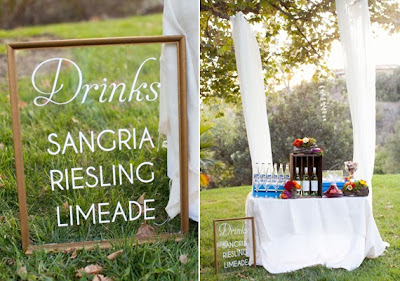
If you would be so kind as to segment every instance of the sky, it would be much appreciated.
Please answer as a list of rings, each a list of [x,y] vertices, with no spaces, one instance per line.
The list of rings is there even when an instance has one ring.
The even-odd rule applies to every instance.
[[[375,57],[375,61],[377,65],[390,64],[395,64],[400,65],[400,34],[389,35],[386,31],[376,28],[374,28],[373,53]],[[332,46],[332,50],[331,55],[328,60],[328,65],[333,69],[343,69],[344,65],[343,53],[342,52],[341,45],[339,41],[335,41]]]
[[[375,63],[377,66],[388,65],[396,65],[400,66],[400,34],[390,34],[385,30],[376,24],[372,24],[373,39],[372,42],[372,52],[374,56]],[[326,58],[329,68],[333,70],[344,70],[344,59],[343,52],[340,41],[337,40],[333,42],[330,55]],[[311,80],[316,68],[314,65],[306,65],[295,71],[290,80],[290,87],[300,84],[303,81],[307,81]],[[264,28],[263,24],[254,24],[252,27],[254,31],[263,33]],[[278,42],[287,40],[287,35],[283,33],[277,37]],[[276,86],[277,89],[281,89],[287,86],[285,82]],[[396,2],[400,2],[400,0],[393,0]]]
[[[375,62],[377,66],[386,65],[400,65],[400,34],[395,34],[391,35],[385,30],[376,26],[372,26],[373,33],[372,50]],[[344,69],[344,57],[340,41],[338,40],[332,43],[331,54],[327,58],[327,62],[330,69],[335,70],[340,70]],[[315,70],[315,66],[309,65],[301,67],[301,71],[296,71],[290,82],[290,87],[300,84],[303,80],[307,81],[311,80]],[[279,88],[283,87],[285,85],[281,85],[277,87]]]
[[[377,66],[388,65],[396,65],[400,66],[400,34],[390,34],[376,23],[371,26],[373,35],[372,48],[372,53],[374,56],[374,61]],[[329,68],[333,70],[344,70],[344,59],[343,52],[340,41],[337,40],[332,44],[331,53],[326,59]],[[305,80],[311,80],[316,68],[312,65],[310,65],[301,67],[300,71],[296,71],[290,81],[290,86],[294,86]],[[256,26],[255,30],[262,28],[262,26]],[[288,35],[283,34],[281,41]],[[400,2],[400,0],[394,0],[394,2]],[[278,88],[285,86],[281,85]]]

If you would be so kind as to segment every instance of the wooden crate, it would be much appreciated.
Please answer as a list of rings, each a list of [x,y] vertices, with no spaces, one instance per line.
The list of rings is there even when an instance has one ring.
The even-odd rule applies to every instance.
[[[315,154],[290,153],[290,180],[294,180],[295,176],[296,167],[299,167],[300,177],[303,178],[304,173],[304,169],[307,165],[308,168],[309,174],[312,173],[313,167],[316,167],[316,172],[318,179],[318,196],[322,197],[322,156]]]

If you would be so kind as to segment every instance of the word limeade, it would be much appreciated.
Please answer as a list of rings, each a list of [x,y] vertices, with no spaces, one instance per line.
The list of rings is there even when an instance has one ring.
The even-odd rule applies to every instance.
[[[107,78],[103,78],[103,84],[83,84],[83,74],[78,64],[71,60],[64,58],[53,58],[44,61],[37,66],[33,72],[31,78],[32,86],[38,94],[33,100],[34,105],[41,108],[51,105],[62,106],[75,102],[83,104],[87,101],[89,96],[96,97],[99,103],[109,103],[114,102],[121,103],[134,101],[141,102],[152,102],[158,99],[160,84],[157,80],[150,83],[139,83],[141,73],[145,66],[156,59],[148,58],[140,64],[129,90],[126,83],[112,83],[107,85]],[[48,146],[46,152],[53,157],[61,155],[88,154],[99,152],[109,153],[115,151],[129,150],[134,151],[145,149],[150,151],[155,148],[152,137],[146,125],[139,128],[108,128],[99,132],[91,131],[87,133],[80,131],[76,133],[70,132],[53,132],[47,135]],[[65,192],[69,190],[73,190],[116,187],[125,184],[134,185],[136,181],[146,184],[150,184],[154,181],[153,162],[145,161],[135,166],[131,162],[126,166],[116,163],[107,168],[102,165],[96,166],[64,168],[52,168],[48,173],[52,192]],[[146,199],[141,203],[130,200],[125,203],[118,202],[114,207],[107,202],[97,202],[92,204],[85,211],[78,205],[69,205],[66,218],[62,221],[60,205],[56,207],[57,223],[58,227],[65,227],[75,225],[80,225],[82,221],[89,220],[94,224],[114,223],[118,217],[126,221],[133,221],[142,217],[146,220],[155,220],[154,210],[151,206],[155,199]],[[53,84],[49,87],[39,87],[37,80],[41,69],[47,69],[56,66]],[[63,68],[68,69],[69,73],[75,74],[77,79],[77,86],[73,89],[67,89],[65,85],[58,81]],[[105,175],[111,175],[111,180],[107,181]]]

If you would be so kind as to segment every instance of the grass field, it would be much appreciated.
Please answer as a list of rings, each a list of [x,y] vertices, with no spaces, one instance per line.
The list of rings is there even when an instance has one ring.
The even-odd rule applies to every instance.
[[[286,280],[290,281],[299,280],[328,280],[333,281],[346,280],[363,280],[367,281],[384,280],[400,280],[400,187],[398,184],[400,181],[400,175],[375,175],[373,179],[373,210],[375,219],[381,235],[384,241],[388,242],[390,246],[384,255],[375,259],[366,259],[360,267],[350,272],[343,269],[329,269],[322,266],[318,266],[307,268],[284,274],[273,275],[268,273],[263,267],[251,268],[227,275],[220,275],[218,280]],[[234,217],[243,217],[245,214],[245,202],[247,194],[251,191],[251,186],[241,186],[243,187],[224,188],[201,191],[201,235],[200,242],[201,280],[217,280],[214,271],[214,256],[213,247],[212,224],[213,219],[218,219]]]
[[[160,46],[146,46],[136,47],[99,47],[87,49],[60,50],[49,53],[34,51],[18,52],[19,88],[20,110],[27,192],[28,210],[32,243],[56,243],[72,241],[133,237],[143,219],[127,224],[120,215],[114,224],[98,224],[84,223],[79,226],[61,228],[57,226],[54,209],[60,205],[62,222],[68,221],[68,207],[78,203],[86,211],[92,203],[105,202],[115,205],[117,201],[137,200],[146,191],[145,198],[157,198],[158,224],[167,216],[163,210],[167,202],[169,189],[166,173],[166,149],[162,147],[163,138],[158,136],[158,100],[152,103],[135,102],[129,103],[118,103],[119,92],[116,92],[114,102],[99,103],[99,92],[89,94],[85,103],[72,102],[61,107],[49,104],[40,108],[32,104],[34,94],[30,80],[30,75],[36,65],[49,56],[70,58],[79,64],[83,75],[83,83],[102,83],[104,77],[111,83],[125,82],[129,86],[140,63],[149,56],[159,58]],[[76,270],[95,263],[103,267],[103,275],[116,280],[196,280],[198,275],[197,224],[191,223],[191,232],[180,242],[169,241],[131,247],[127,244],[115,245],[112,249],[49,254],[42,251],[27,257],[21,250],[21,242],[16,188],[10,108],[5,68],[6,60],[0,60],[0,122],[2,129],[0,133],[0,280],[76,280]],[[51,25],[16,29],[8,31],[0,31],[0,42],[73,38],[157,35],[162,34],[162,15],[153,15],[114,20]],[[151,161],[155,166],[155,180],[150,184],[142,184],[136,179],[134,185],[125,182],[118,188],[94,188],[78,190],[52,191],[49,184],[49,170],[54,169],[64,170],[76,167],[99,166],[109,167],[120,164],[136,166],[145,161]],[[70,145],[68,153],[54,157],[47,153],[46,135],[56,132],[62,145],[68,132],[76,136],[79,131],[87,133],[92,130],[96,136],[104,129],[136,128],[138,132],[143,132],[143,126],[147,126],[155,146],[153,150],[147,144],[136,150],[115,150],[106,153],[97,148],[95,152],[73,153]],[[159,81],[159,66],[155,65],[148,68],[144,66],[140,82]],[[72,89],[77,82],[73,74],[73,67],[67,67],[59,79],[64,85],[64,89]],[[46,70],[38,79],[38,87],[49,87],[54,80],[55,74]],[[159,232],[179,230],[179,217],[162,226],[156,228]],[[107,255],[120,249],[124,252],[115,259],[108,259]],[[103,138],[102,143],[104,147],[112,147],[112,139]],[[109,169],[105,177],[105,182],[112,182],[112,174]],[[93,280],[93,275],[85,274],[78,280]],[[57,94],[57,99],[66,100],[68,92]],[[5,47],[3,43],[0,47],[0,57],[4,58]],[[94,177],[83,176],[83,182]],[[149,170],[145,168],[144,173],[149,176]]]
[[[158,14],[153,15],[139,16],[121,19],[72,23],[64,24],[55,24],[43,26],[24,27],[11,30],[0,30],[0,39],[3,43],[15,41],[24,41],[28,39],[36,38],[37,40],[48,37],[52,38],[65,39],[96,38],[109,37],[137,36],[158,35],[162,35],[162,15]],[[0,45],[0,53],[5,53],[6,50],[5,45]]]

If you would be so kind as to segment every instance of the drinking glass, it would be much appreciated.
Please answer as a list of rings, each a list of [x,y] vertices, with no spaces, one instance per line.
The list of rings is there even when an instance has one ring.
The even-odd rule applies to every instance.
[[[289,164],[286,164],[285,167],[284,178],[285,176],[285,183],[290,180],[290,173]]]
[[[273,187],[275,191],[275,198],[278,198],[278,192],[277,194],[279,187],[279,167],[277,163],[275,167],[274,166],[273,177],[272,181],[273,183]]]

